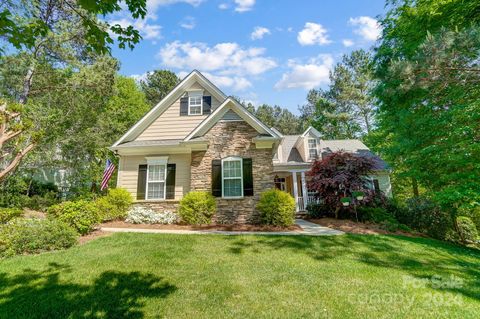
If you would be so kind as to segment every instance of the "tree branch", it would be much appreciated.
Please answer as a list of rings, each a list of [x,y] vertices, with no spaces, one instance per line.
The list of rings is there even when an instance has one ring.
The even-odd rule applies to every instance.
[[[35,144],[36,143],[31,143],[16,155],[14,159],[10,162],[10,164],[5,167],[1,172],[0,170],[0,181],[2,181],[5,177],[19,165],[24,156],[34,148]]]

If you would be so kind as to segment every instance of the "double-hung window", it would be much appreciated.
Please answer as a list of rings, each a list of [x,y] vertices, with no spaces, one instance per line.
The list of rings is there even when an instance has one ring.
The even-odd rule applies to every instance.
[[[167,159],[158,159],[148,160],[148,163],[146,187],[146,199],[165,199],[166,187],[166,175]]]
[[[243,197],[243,173],[242,169],[243,165],[242,158],[236,157],[229,157],[222,160],[222,197],[231,198],[239,197]]]
[[[191,92],[189,93],[188,102],[188,114],[191,115],[202,115],[203,109],[203,94],[200,92]]]
[[[318,157],[317,148],[317,143],[315,138],[309,138],[308,141],[309,157],[310,159],[314,159]]]

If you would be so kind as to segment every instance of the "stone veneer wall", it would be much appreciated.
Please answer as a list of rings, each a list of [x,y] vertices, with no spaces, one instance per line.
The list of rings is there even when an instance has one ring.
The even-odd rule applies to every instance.
[[[220,159],[231,156],[237,156],[245,158],[252,158],[254,196],[248,196],[241,199],[228,199],[216,198],[217,202],[217,213],[214,220],[219,223],[229,224],[236,223],[259,223],[259,214],[255,207],[261,192],[274,186],[273,179],[274,179],[272,158],[273,154],[271,148],[267,149],[256,149],[255,144],[252,139],[259,135],[257,131],[244,121],[220,121],[213,126],[203,137],[210,143],[207,151],[198,151],[192,152],[191,167],[191,190],[199,190],[211,192],[211,181],[212,159]]]
[[[138,201],[134,203],[133,202],[133,207],[140,207],[149,208],[153,210],[153,211],[160,212],[168,211],[175,212],[177,211],[179,205],[179,201],[175,200],[168,200],[164,201]]]

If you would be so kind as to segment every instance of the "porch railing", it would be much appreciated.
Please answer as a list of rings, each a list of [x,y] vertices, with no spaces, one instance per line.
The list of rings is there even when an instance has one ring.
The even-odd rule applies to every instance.
[[[309,204],[316,203],[320,203],[320,199],[316,198],[314,192],[308,192],[308,194],[306,198],[302,196],[297,197],[297,207],[298,211],[306,211],[306,209]]]

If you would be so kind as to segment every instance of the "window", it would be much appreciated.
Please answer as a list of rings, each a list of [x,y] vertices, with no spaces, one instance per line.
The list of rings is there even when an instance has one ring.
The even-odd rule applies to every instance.
[[[314,159],[317,158],[318,155],[317,150],[317,146],[316,139],[314,138],[310,138],[308,139],[309,157],[310,159]]]
[[[275,187],[276,188],[280,190],[285,191],[286,191],[286,179],[284,178],[277,177],[274,179]]]
[[[146,199],[165,199],[165,190],[166,182],[165,184],[166,174],[166,164],[149,164],[147,174],[147,187],[146,191],[147,195]]]
[[[239,197],[243,197],[243,175],[242,168],[243,164],[242,162],[242,158],[233,157],[229,157],[222,160],[222,197],[231,198]]]
[[[202,115],[203,101],[203,96],[200,94],[191,94],[189,97],[188,114],[191,115]]]

